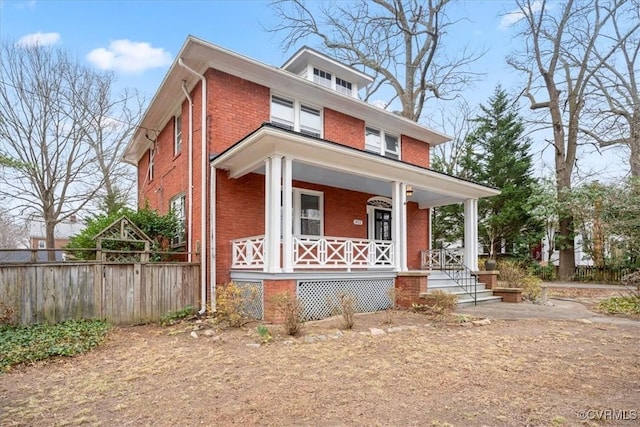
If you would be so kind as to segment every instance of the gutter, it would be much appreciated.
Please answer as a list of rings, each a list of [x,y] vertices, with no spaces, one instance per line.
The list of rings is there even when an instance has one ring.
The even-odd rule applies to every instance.
[[[185,64],[180,56],[178,60],[178,64],[199,78],[202,84],[201,90],[202,90],[201,98],[202,102],[201,111],[201,200],[201,240],[200,254],[201,272],[201,308],[198,314],[204,314],[206,311],[206,289],[207,265],[207,259],[206,255],[207,251],[206,226],[206,190],[207,182],[206,178],[207,170],[207,157],[206,120],[207,92],[207,85],[206,78]],[[189,242],[190,246],[193,243]]]

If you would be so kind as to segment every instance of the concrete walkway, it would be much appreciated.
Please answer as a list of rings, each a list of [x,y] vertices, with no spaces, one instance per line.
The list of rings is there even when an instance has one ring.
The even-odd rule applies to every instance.
[[[457,309],[453,312],[458,315],[466,315],[474,317],[483,317],[493,319],[504,319],[511,320],[532,318],[558,320],[585,320],[593,323],[623,325],[629,325],[640,326],[640,321],[631,319],[607,316],[589,311],[583,304],[576,302],[550,298],[549,302],[554,305],[544,305],[525,303],[506,303],[502,302],[476,305],[478,306],[462,307]]]

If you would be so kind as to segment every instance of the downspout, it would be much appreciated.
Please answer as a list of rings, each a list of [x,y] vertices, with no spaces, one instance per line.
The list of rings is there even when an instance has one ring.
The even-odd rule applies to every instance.
[[[202,103],[201,110],[201,199],[201,240],[200,254],[201,272],[201,308],[198,314],[204,314],[206,311],[206,292],[207,262],[206,251],[207,247],[206,228],[206,190],[207,182],[206,178],[207,170],[207,150],[206,127],[207,86],[205,77],[186,65],[181,58],[178,58],[178,64],[199,78],[202,84],[201,91],[201,99]]]
[[[191,246],[192,242],[193,211],[193,101],[186,87],[186,80],[182,80],[182,89],[188,101],[189,109],[188,149],[188,201],[189,205],[188,210],[188,235],[187,240]],[[192,263],[192,251],[189,247],[188,254],[188,262]]]
[[[216,302],[216,276],[217,272],[216,267],[216,201],[215,193],[216,189],[216,169],[212,164],[210,167],[210,237],[210,265],[211,287],[210,291],[211,301],[211,311],[215,313],[217,309]]]

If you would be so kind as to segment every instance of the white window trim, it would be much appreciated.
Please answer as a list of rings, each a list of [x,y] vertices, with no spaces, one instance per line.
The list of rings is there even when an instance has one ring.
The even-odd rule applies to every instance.
[[[323,138],[324,132],[324,112],[323,108],[313,103],[308,102],[293,98],[289,96],[283,95],[279,93],[272,92],[270,100],[270,109],[271,107],[272,99],[274,96],[285,100],[293,102],[294,116],[294,121],[293,130],[296,132],[301,132],[301,117],[300,119],[301,107],[304,106],[319,111],[320,117],[320,121],[319,138]],[[270,120],[277,125],[279,125],[272,120],[274,119],[270,111]]]
[[[38,240],[38,249],[45,249],[46,247],[46,241],[44,240]]]
[[[186,196],[184,193],[180,193],[170,198],[169,205],[170,211],[174,211],[174,203],[179,200],[182,200],[181,218],[177,218],[181,221],[183,227],[182,234],[178,238],[174,237],[171,240],[172,246],[178,246],[186,243]]]
[[[175,156],[181,153],[182,146],[183,140],[182,119],[182,115],[181,113],[174,116],[174,156]],[[178,133],[178,123],[180,123],[180,133]]]
[[[301,197],[303,194],[317,196],[319,199],[320,221],[320,232],[319,236],[324,236],[324,193],[321,191],[312,190],[294,187],[293,190],[293,235],[300,235],[301,231]]]
[[[398,134],[392,132],[388,132],[383,129],[373,125],[365,124],[365,151],[374,152],[366,149],[366,132],[367,128],[378,131],[380,134],[380,151],[376,153],[382,156],[388,157],[386,154],[387,152],[392,153],[397,155],[397,160],[401,160],[401,136]],[[397,138],[398,143],[397,146],[397,152],[395,153],[386,150],[386,135],[388,135]]]

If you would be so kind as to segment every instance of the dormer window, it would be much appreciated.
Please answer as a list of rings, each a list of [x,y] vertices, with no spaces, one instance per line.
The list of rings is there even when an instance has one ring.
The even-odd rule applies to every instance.
[[[351,82],[346,81],[340,78],[336,77],[336,91],[337,91],[346,95],[351,96],[352,96],[352,86]]]
[[[313,80],[314,82],[326,87],[331,88],[331,85],[332,77],[331,73],[326,72],[317,68],[314,68],[313,73],[314,73]]]

